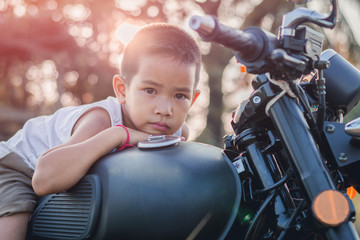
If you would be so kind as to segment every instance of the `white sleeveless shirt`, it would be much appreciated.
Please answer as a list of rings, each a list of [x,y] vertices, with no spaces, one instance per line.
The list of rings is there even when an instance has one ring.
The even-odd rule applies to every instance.
[[[73,106],[61,108],[52,115],[35,117],[27,121],[19,131],[7,141],[0,142],[0,159],[11,152],[15,152],[22,157],[27,165],[33,169],[35,169],[36,163],[40,155],[44,152],[64,142],[70,138],[74,126],[77,121],[84,113],[93,108],[100,107],[106,110],[110,117],[112,126],[119,124],[123,124],[121,109],[121,105],[115,97],[109,97],[104,100],[89,104],[78,106]],[[173,135],[181,136],[181,128]]]

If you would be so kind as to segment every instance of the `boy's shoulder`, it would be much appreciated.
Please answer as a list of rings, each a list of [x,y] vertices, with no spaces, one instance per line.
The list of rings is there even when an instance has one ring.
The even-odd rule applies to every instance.
[[[106,98],[101,100],[90,103],[89,103],[78,105],[65,106],[57,110],[52,114],[44,117],[52,117],[60,115],[70,115],[73,113],[80,113],[85,112],[92,108],[98,107],[108,109],[116,108],[119,107],[119,103],[115,97],[110,96]]]
[[[72,105],[63,107],[57,110],[58,111],[75,110],[77,109],[90,107],[95,106],[117,105],[119,104],[118,99],[112,96],[108,96],[107,98],[100,100],[94,102],[77,105]]]
[[[59,109],[50,115],[44,115],[36,117],[30,119],[25,123],[24,128],[28,126],[38,126],[43,125],[50,126],[54,125],[59,129],[66,132],[70,131],[78,119],[87,112],[95,108],[99,108],[103,109],[107,111],[111,119],[114,123],[118,122],[122,120],[121,112],[121,108],[120,104],[115,97],[110,96],[105,99],[98,101],[92,103],[74,106],[67,106]]]

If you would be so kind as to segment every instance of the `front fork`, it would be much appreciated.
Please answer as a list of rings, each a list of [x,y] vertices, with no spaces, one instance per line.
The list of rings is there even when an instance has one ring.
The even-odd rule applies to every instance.
[[[295,172],[299,179],[305,191],[307,199],[312,203],[320,193],[327,190],[337,190],[324,164],[316,143],[309,130],[309,127],[299,107],[294,100],[285,95],[281,98],[270,108],[269,115],[275,127],[281,138],[284,148],[288,154],[290,163],[293,167]],[[358,239],[353,223],[346,221],[339,226],[332,228],[328,228],[325,234],[329,239]]]

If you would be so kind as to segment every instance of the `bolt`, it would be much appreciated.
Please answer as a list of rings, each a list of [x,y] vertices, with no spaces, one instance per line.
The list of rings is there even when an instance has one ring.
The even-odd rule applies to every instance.
[[[336,128],[335,127],[333,124],[330,124],[326,125],[325,129],[327,133],[330,133],[328,134],[334,133]]]
[[[255,104],[259,104],[261,102],[261,98],[259,96],[255,96],[253,97],[253,101]]]
[[[346,153],[340,153],[338,159],[340,160],[338,161],[345,162],[348,160],[348,157]]]
[[[295,231],[300,231],[302,228],[301,224],[296,224],[295,229],[297,230]]]

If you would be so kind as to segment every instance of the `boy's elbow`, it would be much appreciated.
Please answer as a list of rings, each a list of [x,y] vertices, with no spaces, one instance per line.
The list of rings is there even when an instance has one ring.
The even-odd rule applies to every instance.
[[[32,179],[32,186],[35,193],[39,196],[44,196],[50,194],[50,189],[47,183],[49,181],[46,181],[42,180],[41,176],[38,175],[40,174],[35,173]]]

